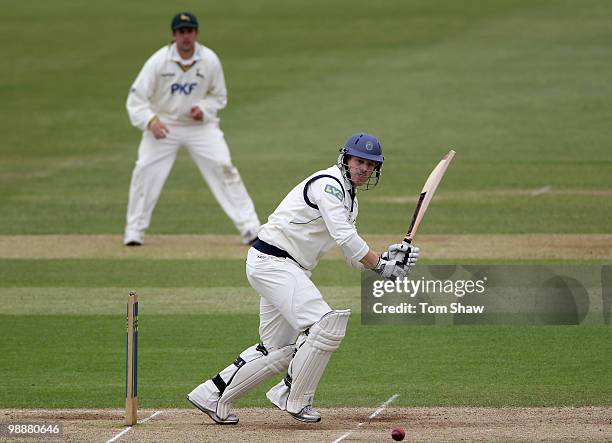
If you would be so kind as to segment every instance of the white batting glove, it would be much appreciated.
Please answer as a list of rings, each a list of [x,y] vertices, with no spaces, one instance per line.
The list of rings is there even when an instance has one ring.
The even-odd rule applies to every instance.
[[[404,243],[399,243],[397,244],[391,244],[388,248],[388,250],[382,253],[381,257],[386,260],[392,260],[403,261],[404,253],[407,252],[411,245]]]
[[[408,268],[408,272],[415,266],[420,254],[420,248],[414,245],[410,244],[409,245],[409,250],[406,254],[403,260],[403,264],[404,262]]]
[[[404,243],[398,244],[393,244],[389,246],[388,250],[381,255],[383,259],[388,260],[393,260],[400,261],[409,267],[413,267],[418,259],[420,251],[418,247],[408,243]]]
[[[409,268],[400,261],[390,260],[386,260],[381,256],[377,264],[372,270],[377,273],[383,277],[391,280],[400,279],[406,276]]]

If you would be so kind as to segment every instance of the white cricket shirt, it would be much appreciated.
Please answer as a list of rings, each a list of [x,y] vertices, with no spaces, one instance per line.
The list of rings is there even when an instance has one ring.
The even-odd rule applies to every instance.
[[[128,95],[126,106],[132,124],[144,131],[149,121],[156,115],[164,124],[201,125],[202,122],[194,120],[190,115],[190,111],[193,106],[199,106],[204,114],[204,123],[218,122],[217,112],[227,105],[227,92],[222,68],[219,58],[211,49],[197,43],[193,57],[189,60],[181,59],[174,43],[160,49],[151,56],[144,65],[133,84]]]
[[[314,269],[323,254],[337,244],[342,250],[348,262],[355,267],[361,268],[359,261],[367,254],[369,248],[365,241],[358,235],[355,225],[358,212],[358,204],[356,194],[351,195],[352,188],[349,182],[345,180],[338,166],[335,165],[327,169],[316,172],[294,187],[269,217],[267,223],[263,225],[258,234],[260,239],[287,252],[304,268],[308,270]],[[310,181],[319,175],[328,175],[333,177],[323,177]]]

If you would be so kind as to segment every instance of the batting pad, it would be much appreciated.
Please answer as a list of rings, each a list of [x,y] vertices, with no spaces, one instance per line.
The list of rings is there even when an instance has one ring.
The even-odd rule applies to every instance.
[[[299,413],[305,406],[312,405],[315,392],[332,353],[338,348],[345,335],[348,321],[351,311],[347,310],[330,311],[310,328],[306,341],[297,351],[289,367],[289,376],[291,380],[291,385],[287,399],[286,410],[293,413]]]
[[[219,417],[224,419],[229,415],[231,407],[231,402],[239,398],[264,381],[273,375],[280,373],[287,370],[294,349],[293,345],[286,346],[269,352],[259,345],[254,345],[240,354],[236,361],[241,363],[239,364],[234,363],[219,374],[222,379],[227,380],[227,385],[221,395],[218,402],[216,412]]]

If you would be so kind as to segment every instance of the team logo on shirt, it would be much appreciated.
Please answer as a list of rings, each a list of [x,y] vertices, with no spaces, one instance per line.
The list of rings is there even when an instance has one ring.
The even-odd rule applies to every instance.
[[[197,85],[199,83],[183,83],[185,84],[177,83],[173,83],[171,86],[171,95],[174,95],[176,93],[186,95],[190,95],[193,90]]]
[[[328,184],[327,184],[324,189],[325,192],[330,194],[334,196],[340,200],[341,201],[343,201],[344,197],[344,193],[339,189],[332,185]]]

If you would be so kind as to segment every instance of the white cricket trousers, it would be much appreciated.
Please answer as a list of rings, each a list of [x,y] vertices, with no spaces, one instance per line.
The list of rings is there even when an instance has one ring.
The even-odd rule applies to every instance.
[[[238,170],[232,165],[229,150],[222,131],[216,121],[205,124],[186,126],[168,125],[169,132],[164,139],[157,140],[149,129],[144,131],[138,152],[138,158],[133,171],[130,188],[125,235],[126,241],[137,240],[142,242],[145,230],[149,227],[152,214],[164,184],[174,163],[179,147],[185,146],[221,207],[232,221],[244,240],[251,240],[245,236],[253,236],[260,225],[253,203],[242,181]]]
[[[251,247],[248,252],[246,267],[246,272],[249,283],[260,294],[260,321],[259,332],[262,343],[269,351],[275,349],[294,344],[299,334],[320,320],[324,315],[332,310],[324,300],[320,292],[310,279],[309,274],[290,258],[281,258],[265,254]]]

